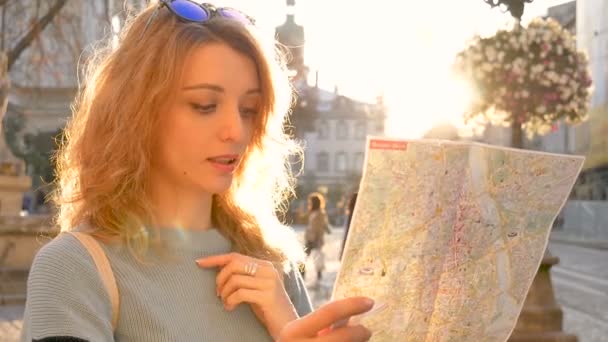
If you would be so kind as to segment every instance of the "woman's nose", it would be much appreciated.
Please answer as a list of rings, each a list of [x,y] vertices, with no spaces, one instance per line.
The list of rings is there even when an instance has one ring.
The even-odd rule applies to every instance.
[[[220,132],[220,140],[225,141],[241,142],[244,138],[245,129],[243,119],[241,115],[240,110],[237,106],[232,106],[225,111],[226,112],[221,113],[222,118],[222,122]]]

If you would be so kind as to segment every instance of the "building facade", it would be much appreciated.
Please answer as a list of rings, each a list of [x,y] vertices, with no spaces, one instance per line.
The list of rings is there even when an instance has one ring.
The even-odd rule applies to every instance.
[[[384,109],[382,103],[372,104],[358,102],[334,92],[330,92],[319,89],[315,89],[319,94],[319,101],[316,108],[318,116],[314,121],[314,129],[305,134],[306,147],[305,152],[304,177],[313,176],[318,185],[327,187],[344,185],[350,187],[358,185],[358,181],[363,168],[366,140],[367,135],[384,135]]]
[[[588,120],[576,126],[560,125],[556,131],[536,140],[540,142],[539,149],[551,152],[582,155],[586,157],[583,169],[557,222],[557,226],[562,233],[578,240],[599,241],[608,241],[608,70],[608,2],[604,0],[576,0],[549,9],[548,16],[555,18],[575,35],[578,49],[586,52],[589,59],[589,66],[593,83],[593,89]]]
[[[549,9],[548,16],[555,18],[565,27],[576,35],[578,49],[586,52],[589,59],[589,65],[593,82],[593,94],[591,100],[589,117],[587,121],[575,126],[560,125],[556,131],[541,138],[541,150],[552,152],[583,155],[587,158],[582,172],[572,194],[572,199],[585,200],[608,200],[608,2],[601,0],[576,0]]]

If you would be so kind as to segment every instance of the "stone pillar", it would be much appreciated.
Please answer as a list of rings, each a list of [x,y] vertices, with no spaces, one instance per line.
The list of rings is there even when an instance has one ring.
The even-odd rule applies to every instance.
[[[559,262],[559,258],[552,256],[547,249],[540,266],[528,293],[521,313],[515,328],[508,342],[576,342],[578,338],[574,335],[568,334],[562,331],[563,312],[555,299],[550,273],[550,268]]]
[[[48,216],[4,217],[0,216],[0,305],[23,305],[26,299],[28,274],[35,256],[40,249],[55,236],[59,233],[59,229],[52,224],[52,218],[49,214]]]
[[[30,189],[32,185],[32,181],[30,177],[24,176],[9,176],[0,174],[0,216],[4,217],[7,216],[19,216],[22,208],[24,193]]]

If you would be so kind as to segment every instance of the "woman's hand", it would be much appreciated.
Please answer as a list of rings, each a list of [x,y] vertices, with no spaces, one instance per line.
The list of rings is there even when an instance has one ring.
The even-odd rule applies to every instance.
[[[317,341],[330,342],[354,342],[367,341],[371,336],[371,331],[360,325],[348,325],[337,328],[331,328],[332,325],[338,325],[352,316],[364,313],[370,310],[374,304],[371,299],[363,297],[351,297],[327,304],[309,314],[286,325],[278,337],[278,342],[313,342]]]
[[[220,267],[221,269],[216,278],[216,292],[223,302],[225,309],[231,311],[242,303],[249,303],[257,317],[266,327],[272,337],[276,339],[278,335],[286,324],[298,318],[296,311],[287,294],[283,285],[283,278],[271,262],[257,259],[237,253],[232,253],[197,259],[197,264],[202,268]]]

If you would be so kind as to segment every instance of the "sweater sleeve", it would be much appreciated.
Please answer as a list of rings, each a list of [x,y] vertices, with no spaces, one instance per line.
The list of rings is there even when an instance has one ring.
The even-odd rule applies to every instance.
[[[285,288],[296,310],[297,314],[301,317],[313,311],[312,305],[307,291],[305,285],[304,281],[297,267],[292,264],[290,271],[286,274],[285,279]]]
[[[107,341],[114,341],[111,320],[111,306],[109,297],[92,258],[87,251],[76,238],[67,234],[62,234],[41,248],[34,260],[29,274],[27,288],[27,297],[21,339],[28,342],[39,340],[64,340]]]

